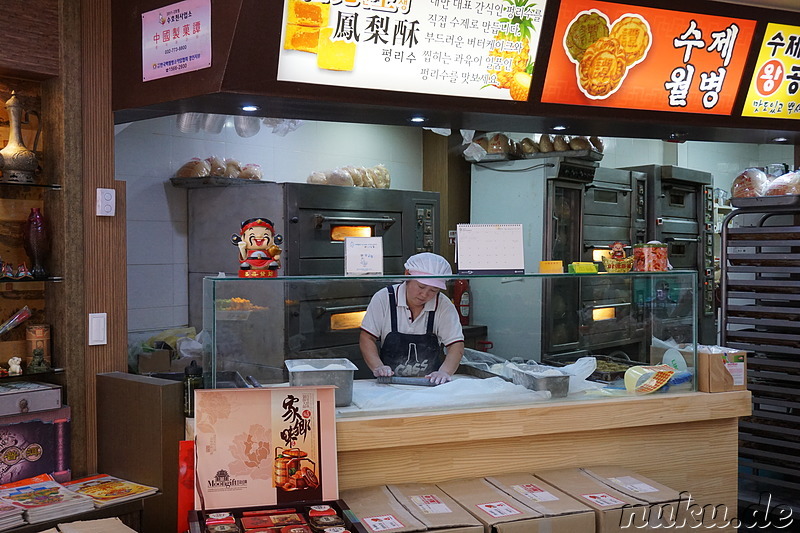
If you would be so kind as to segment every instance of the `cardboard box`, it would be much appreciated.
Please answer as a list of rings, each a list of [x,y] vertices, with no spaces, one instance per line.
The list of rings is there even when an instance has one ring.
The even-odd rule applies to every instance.
[[[631,531],[647,531],[652,529],[647,519],[647,506],[640,500],[629,496],[602,483],[579,468],[560,469],[536,472],[535,477],[552,485],[591,508],[595,514],[595,533],[625,533]]]
[[[41,474],[50,474],[59,482],[69,481],[71,477],[70,464],[70,425],[71,415],[69,406],[33,413],[18,414],[3,417],[0,432],[3,436],[0,446],[0,456],[5,459],[0,465],[0,483],[9,483]]]
[[[138,355],[138,374],[168,373],[172,373],[176,372],[183,373],[185,369],[192,361],[196,361],[199,366],[203,363],[200,359],[191,357],[185,357],[173,358],[174,351],[165,349],[160,349],[150,352],[144,352]]]
[[[340,493],[340,497],[350,509],[360,523],[364,525],[367,531],[390,531],[400,533],[407,532],[426,531],[426,526],[398,501],[386,486],[374,486],[362,488],[345,490]]]
[[[649,507],[650,522],[654,523],[658,516],[661,515],[661,528],[673,531],[695,531],[699,529],[725,529],[730,525],[730,521],[737,515],[738,509],[724,509],[715,503],[705,502],[696,502],[689,492],[675,490],[625,467],[617,465],[604,465],[584,468],[582,470],[602,483],[629,496],[645,502]]]
[[[725,392],[747,389],[746,352],[744,351],[725,347],[699,345],[697,353],[697,365],[695,376],[698,392]],[[686,345],[679,345],[677,350],[690,368],[694,366],[693,351]],[[660,364],[667,350],[663,348],[651,347],[650,354],[651,364]]]
[[[542,533],[549,532],[549,521],[542,519],[543,515],[493,485],[483,478],[469,478],[449,481],[437,484],[440,488],[482,523],[485,533]]]
[[[483,524],[470,514],[438,487],[432,484],[413,484],[390,485],[387,487],[393,496],[416,518],[429,530],[451,533],[481,533],[485,530]]]
[[[486,477],[487,481],[509,495],[544,515],[540,521],[549,522],[549,533],[572,533],[576,532],[591,533],[595,532],[595,517],[592,509],[563,492],[528,473],[517,473]]]

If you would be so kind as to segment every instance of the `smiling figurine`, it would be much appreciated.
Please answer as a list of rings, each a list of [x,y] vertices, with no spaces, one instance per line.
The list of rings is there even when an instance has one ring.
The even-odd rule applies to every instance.
[[[279,245],[283,240],[281,235],[275,235],[272,222],[266,218],[251,218],[242,222],[240,234],[233,234],[230,239],[239,249],[239,258],[240,264],[239,277],[277,277],[277,271],[280,267],[280,259],[282,251]]]

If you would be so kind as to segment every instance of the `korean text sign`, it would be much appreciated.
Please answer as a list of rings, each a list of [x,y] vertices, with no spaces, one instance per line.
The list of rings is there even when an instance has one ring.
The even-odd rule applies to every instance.
[[[483,1],[461,0],[284,0],[285,4],[278,72],[278,80],[357,88],[508,100],[527,100],[533,66],[540,35],[546,0]]]
[[[742,113],[745,116],[800,119],[800,27],[770,23],[767,27]]]
[[[143,81],[149,81],[210,67],[211,63],[211,0],[186,0],[151,11],[142,14],[142,73]]]
[[[575,0],[561,4],[542,95],[542,102],[632,109],[730,115],[740,82],[755,27],[755,21],[586,0]]]

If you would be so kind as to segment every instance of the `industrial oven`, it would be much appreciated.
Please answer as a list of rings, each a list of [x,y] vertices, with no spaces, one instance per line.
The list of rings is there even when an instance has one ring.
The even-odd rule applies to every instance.
[[[616,169],[600,167],[598,162],[578,158],[546,157],[535,159],[473,164],[471,218],[472,223],[523,223],[526,272],[536,272],[539,260],[561,260],[564,265],[577,261],[600,263],[615,241],[626,243],[628,256],[633,253],[632,244],[658,239],[670,244],[670,256],[676,269],[699,269],[705,277],[705,219],[706,182],[710,184],[710,174],[679,169],[655,173],[655,167]],[[535,329],[529,326],[530,307],[522,302],[499,301],[475,288],[475,320],[488,325],[488,334],[498,354],[538,359],[556,354],[603,354],[647,361],[651,335],[689,339],[693,325],[682,321],[671,324],[667,310],[657,332],[646,329],[641,318],[646,306],[652,307],[663,299],[665,309],[685,303],[667,281],[653,288],[647,279],[621,276],[582,277],[579,282],[551,277],[540,281],[541,319]],[[520,306],[518,313],[504,313],[521,317],[518,326],[492,323],[500,308]],[[538,283],[534,279],[519,283]]]
[[[238,271],[237,250],[231,243],[231,234],[238,232],[240,221],[256,216],[268,217],[273,222],[276,234],[283,236],[280,276],[342,276],[344,272],[344,238],[382,236],[384,256],[384,273],[403,275],[405,258],[419,252],[439,252],[439,193],[291,183],[261,182],[230,187],[197,187],[188,190],[188,257],[190,324],[197,325],[203,322],[203,278],[223,272],[235,277]],[[225,358],[245,375],[252,375],[264,383],[285,381],[283,361],[288,358],[347,357],[360,366],[360,374],[365,373],[358,346],[361,319],[372,296],[386,281],[344,280],[334,283],[325,279],[312,283],[274,283],[267,280],[243,284],[228,284],[243,294],[215,294],[215,300],[246,298],[254,308],[244,312],[217,311],[217,336],[217,348],[230,352]],[[274,323],[274,316],[286,317],[282,323]]]

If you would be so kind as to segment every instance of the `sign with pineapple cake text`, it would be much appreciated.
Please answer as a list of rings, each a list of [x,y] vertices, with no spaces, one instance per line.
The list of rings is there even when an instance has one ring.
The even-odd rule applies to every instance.
[[[769,23],[760,48],[758,58],[742,113],[744,116],[774,118],[787,118],[800,119],[800,27]]]
[[[211,0],[186,0],[151,11],[142,14],[142,77],[144,82],[211,67]]]
[[[527,100],[546,0],[517,0],[493,1],[459,0],[285,0],[284,18],[277,80],[336,86],[454,96],[507,100]]]
[[[542,102],[549,103],[645,110],[725,115],[731,113],[742,76],[756,23],[755,21],[618,4],[589,0],[575,0],[561,3],[542,94]]]

